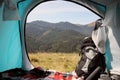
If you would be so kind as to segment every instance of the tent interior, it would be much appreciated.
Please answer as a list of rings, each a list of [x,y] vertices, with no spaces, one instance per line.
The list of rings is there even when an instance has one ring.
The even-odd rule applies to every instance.
[[[53,1],[51,0],[1,0],[0,3],[0,45],[0,60],[1,58],[0,67],[0,72],[16,68],[21,68],[25,70],[30,70],[34,68],[32,64],[30,62],[27,54],[25,42],[25,28],[26,18],[30,11],[36,6],[41,3],[48,1]],[[120,74],[120,65],[119,67],[120,61],[120,53],[119,55],[120,49],[120,35],[119,37],[120,29],[120,7],[120,0],[66,0],[64,1],[69,1],[83,6],[89,9],[93,12],[100,16],[102,19],[103,17],[103,26],[105,26],[107,27],[106,31],[107,35],[107,38],[105,46],[106,46],[105,51],[105,55],[106,59],[107,69],[113,73],[115,73]]]

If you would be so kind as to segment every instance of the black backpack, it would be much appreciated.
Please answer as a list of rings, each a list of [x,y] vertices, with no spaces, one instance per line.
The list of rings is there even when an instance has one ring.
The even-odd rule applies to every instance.
[[[100,74],[104,72],[105,70],[106,65],[105,64],[105,59],[104,54],[101,53],[97,50],[95,45],[94,42],[93,42],[91,37],[87,37],[89,38],[84,39],[82,43],[81,50],[80,54],[81,52],[81,57],[80,61],[79,61],[77,66],[75,70],[76,73],[78,77],[84,76],[85,80],[98,66],[100,67],[100,71],[96,74],[92,80],[97,80],[99,78]],[[90,57],[93,57],[91,58],[86,55],[92,54],[89,52],[91,51],[94,53],[91,53],[95,55]],[[86,72],[83,68],[85,67],[86,70],[87,68],[87,70]],[[86,62],[87,62],[87,66],[86,67]]]

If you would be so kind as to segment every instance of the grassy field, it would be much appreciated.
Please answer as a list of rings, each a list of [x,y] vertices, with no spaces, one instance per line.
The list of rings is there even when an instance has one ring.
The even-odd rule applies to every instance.
[[[78,53],[68,53],[70,54],[64,53],[29,53],[29,57],[32,63],[35,67],[39,67],[39,66],[45,69],[50,69],[62,72],[70,72],[74,70],[78,62],[80,57],[79,57]]]

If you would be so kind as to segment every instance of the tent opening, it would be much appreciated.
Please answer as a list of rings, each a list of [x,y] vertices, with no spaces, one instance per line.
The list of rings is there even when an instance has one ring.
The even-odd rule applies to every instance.
[[[0,60],[1,58],[0,67],[0,72],[1,72],[3,72],[7,70],[15,69],[16,68],[20,68],[29,71],[33,70],[34,68],[30,61],[29,61],[26,50],[26,43],[25,36],[27,32],[25,29],[28,27],[25,27],[26,23],[27,16],[31,10],[39,4],[45,2],[55,1],[51,0],[14,0],[16,1],[10,0],[1,0],[0,3],[0,45],[1,43],[0,50]],[[60,3],[59,1],[67,1],[79,4],[87,8],[96,14],[103,18],[103,22],[102,27],[104,27],[104,34],[106,35],[104,41],[105,42],[104,44],[102,40],[99,42],[102,42],[104,46],[105,51],[103,50],[105,54],[106,62],[106,67],[110,73],[111,74],[113,75],[114,74],[120,75],[120,66],[119,68],[120,61],[119,63],[120,58],[119,55],[120,57],[119,51],[120,53],[120,38],[119,34],[120,30],[119,24],[120,25],[119,21],[120,17],[120,0],[108,0],[110,1],[104,0],[60,0],[56,0]],[[48,9],[46,13],[50,13],[46,15],[45,14],[45,9],[37,10],[36,14],[37,13],[40,11],[44,12],[44,15],[43,15],[39,18],[43,21],[42,22],[44,21],[48,23],[48,21],[50,26],[52,23],[52,27],[55,27],[53,24],[56,25],[58,23],[63,25],[63,23],[67,24],[67,25],[72,23],[72,25],[76,25],[76,27],[74,29],[78,26],[85,26],[89,25],[87,23],[81,24],[81,21],[84,21],[85,17],[86,16],[87,16],[87,20],[89,20],[91,16],[88,17],[85,13],[84,15],[86,15],[84,17],[76,14],[74,15],[76,16],[72,17],[71,13],[76,11],[77,8],[72,9],[70,6],[63,8],[64,4],[61,5],[62,9],[58,8],[59,5],[53,7],[49,7],[55,10],[51,13],[48,11],[52,11]],[[52,16],[51,15],[52,18],[47,17],[55,11],[58,11],[58,13],[54,14],[54,16],[59,14],[61,10],[67,11],[70,10],[69,14],[65,15],[64,16],[62,21],[58,21],[55,19],[51,20],[54,17]],[[56,40],[58,36],[56,38],[56,35],[53,40],[53,38],[42,40],[40,41],[46,41],[45,43]],[[69,31],[71,32],[69,37],[70,37],[70,39],[67,40],[72,40],[71,38],[72,36],[75,31],[67,30]],[[56,28],[52,29],[44,34],[45,35],[46,35],[51,32],[53,33],[55,31],[51,31],[54,30],[56,30]],[[39,50],[44,48],[39,47],[39,44],[36,44],[38,47],[34,47],[35,49],[38,48]],[[55,35],[59,32],[62,31],[57,28],[57,29],[57,31],[53,34]],[[48,19],[51,21],[43,20],[42,18],[45,15],[46,19]],[[49,47],[50,43],[48,46],[43,45],[49,49],[46,50],[47,51],[52,48],[50,47]],[[69,42],[63,39],[61,40],[65,43]],[[30,25],[28,24],[35,21],[28,21],[27,25]],[[75,21],[75,22],[65,20],[67,19]],[[58,48],[58,44],[54,46],[53,47]],[[38,41],[41,37],[37,40],[34,40],[34,42]],[[32,60],[37,62],[36,58]],[[66,31],[65,32],[67,36],[68,34],[66,29]],[[68,29],[68,27],[64,27],[62,28]],[[77,40],[73,41],[71,42],[73,43],[77,42],[75,41]],[[99,41],[95,40],[93,40],[97,42],[93,42],[96,43]],[[67,50],[68,47],[63,48]],[[69,17],[65,17],[69,15],[71,16]],[[79,19],[77,22],[76,19],[79,18]],[[76,30],[80,31],[79,30],[78,27]],[[82,27],[82,29],[81,30],[85,32]],[[99,44],[97,45],[101,47],[101,45]],[[32,19],[37,15],[35,14],[33,18]],[[0,73],[0,77],[2,76],[1,73]],[[61,20],[61,18],[63,17],[59,16]],[[33,23],[33,26],[36,26],[36,24],[34,25]],[[62,33],[64,35],[65,35],[63,31]],[[57,21],[56,22],[51,22],[53,21]],[[103,34],[101,31],[100,34]],[[59,52],[59,50],[55,51],[58,52]],[[30,38],[31,39],[32,39],[31,35]],[[78,35],[77,33],[75,36]],[[69,51],[67,54],[70,53]],[[113,78],[112,76],[109,77]],[[48,6],[47,4],[46,8]],[[90,20],[92,21],[94,19]],[[43,27],[46,28],[46,27],[47,26]],[[34,51],[37,52],[37,51],[38,50]],[[41,51],[43,53],[44,51]],[[66,9],[69,8],[71,9]],[[78,10],[81,11],[83,10]],[[91,17],[94,18],[93,16]],[[63,35],[58,35],[61,36]],[[61,45],[64,46],[66,45]],[[71,48],[74,49],[76,48]],[[80,23],[79,21],[80,19]]]
[[[81,44],[82,39],[87,36],[91,36],[91,33],[94,28],[94,23],[97,19],[101,18],[89,10],[79,5],[72,2],[66,1],[49,1],[37,5],[37,6],[30,11],[27,17],[25,33],[26,47],[30,60],[35,67],[40,66],[44,68],[45,69],[50,69],[59,71],[64,72],[69,72],[74,70],[76,66],[79,59],[80,59],[79,52]]]

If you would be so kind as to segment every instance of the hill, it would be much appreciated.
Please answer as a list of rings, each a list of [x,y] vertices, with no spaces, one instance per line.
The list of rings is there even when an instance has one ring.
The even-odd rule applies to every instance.
[[[35,22],[27,23],[26,26],[26,40],[27,48],[28,52],[69,52],[67,53],[72,52],[78,52],[79,49],[81,44],[81,40],[86,36],[89,36],[91,33],[93,29],[93,27],[89,27],[86,25],[78,25],[67,22],[52,23],[41,21],[33,21]]]

